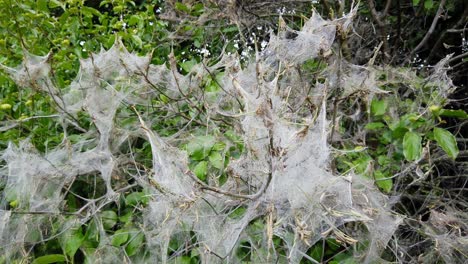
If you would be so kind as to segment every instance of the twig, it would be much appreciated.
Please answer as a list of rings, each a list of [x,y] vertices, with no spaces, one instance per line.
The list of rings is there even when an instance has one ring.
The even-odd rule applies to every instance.
[[[467,61],[462,61],[453,66],[451,66],[451,70],[452,70],[459,67],[460,66],[465,63],[467,63]]]
[[[184,174],[186,174],[193,180],[198,184],[201,185],[201,188],[221,194],[229,196],[236,198],[245,199],[252,199],[252,195],[246,195],[238,194],[227,192],[218,188],[210,186],[205,183],[197,178],[191,171],[188,171]]]
[[[459,30],[455,30],[455,29],[464,25],[468,15],[468,4],[460,18],[457,22],[452,28],[447,30],[441,34],[432,49],[427,58],[427,61],[430,61],[439,51],[439,47],[442,43],[447,33],[459,33],[463,32],[467,29],[465,28]]]
[[[464,52],[466,53],[463,53],[452,58],[448,61],[449,64],[459,59],[461,59],[467,57],[468,57],[468,52]]]
[[[446,154],[444,154],[438,157],[433,158],[432,161],[433,162],[437,162],[449,160],[455,161],[453,159]],[[468,155],[468,150],[464,150],[466,151],[460,151],[458,154],[457,158],[460,157],[464,157]]]
[[[367,0],[368,4],[373,18],[376,22],[380,30],[381,39],[383,48],[384,49],[382,49],[384,57],[383,55],[384,60],[385,60],[387,52],[387,46],[388,48],[387,41],[387,32],[385,23],[381,20],[386,17],[392,1],[391,0],[387,0],[386,6],[383,14],[381,15],[378,14],[375,5],[374,0]]]
[[[444,7],[446,0],[442,0],[439,5],[438,11],[437,12],[429,29],[424,37],[421,41],[413,50],[410,55],[410,59],[411,58],[413,54],[423,47],[427,42],[434,31],[438,21],[440,17]]]
[[[383,11],[386,12],[381,16],[378,14],[375,5],[374,0],[369,0],[367,1],[371,12],[371,14],[375,21],[377,22],[378,26],[384,28],[385,26],[385,24],[381,19],[385,18],[387,10]],[[387,5],[386,10],[389,5],[389,2],[391,2],[391,1],[387,1]]]
[[[392,0],[387,0],[385,8],[381,16],[383,18],[385,18],[387,15],[392,3]]]
[[[221,194],[229,196],[236,198],[244,199],[255,200],[258,198],[265,192],[269,185],[272,179],[272,172],[269,172],[267,180],[265,182],[257,193],[250,195],[237,194],[225,191],[215,187],[210,186],[205,183],[197,178],[191,171],[184,172],[193,180],[198,184],[201,185],[201,188]]]
[[[466,31],[468,31],[468,29],[466,28],[462,28],[464,29],[450,29],[445,32],[450,33],[462,33]]]

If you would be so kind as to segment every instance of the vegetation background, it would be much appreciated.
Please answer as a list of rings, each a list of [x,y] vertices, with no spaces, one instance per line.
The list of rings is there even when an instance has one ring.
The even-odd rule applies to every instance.
[[[76,127],[66,131],[57,117],[59,104],[44,91],[32,86],[21,88],[10,77],[7,67],[15,67],[31,54],[47,57],[55,85],[60,88],[69,86],[79,72],[80,59],[86,59],[103,49],[109,50],[119,38],[129,51],[141,55],[151,54],[151,64],[175,66],[180,74],[187,75],[197,63],[214,63],[221,54],[238,54],[245,65],[255,58],[255,51],[262,50],[269,42],[271,32],[280,32],[283,26],[299,31],[314,11],[328,19],[336,19],[358,5],[351,32],[338,32],[334,54],[347,63],[365,65],[370,61],[382,68],[395,67],[406,73],[409,79],[388,84],[379,88],[388,92],[366,102],[362,93],[346,93],[339,89],[328,94],[329,107],[327,117],[333,125],[327,142],[337,151],[333,152],[332,169],[340,175],[352,171],[374,180],[382,192],[393,198],[392,210],[404,216],[404,220],[381,256],[383,260],[400,263],[463,263],[468,257],[467,241],[468,153],[466,148],[468,81],[468,3],[463,0],[365,0],[354,3],[342,0],[303,1],[287,0],[268,1],[264,0],[169,0],[165,1],[95,0],[0,0],[0,62],[5,70],[0,73],[0,150],[5,154],[10,142],[17,145],[27,139],[40,154],[68,142],[72,144],[88,140],[86,131],[93,129],[93,119],[84,114],[73,117]],[[220,128],[211,130],[205,127],[207,116],[203,105],[194,102],[168,116],[165,108],[152,107],[137,109],[146,116],[156,116],[150,127],[164,137],[170,137],[185,127],[193,137],[173,145],[188,152],[191,169],[199,180],[206,182],[210,175],[228,177],[227,164],[245,153],[245,144],[232,119],[220,120]],[[106,185],[95,175],[84,175],[65,187],[61,216],[51,215],[49,225],[41,228],[52,238],[35,243],[25,243],[17,254],[7,256],[0,244],[0,263],[94,263],[90,253],[101,243],[92,219],[75,227],[69,232],[61,232],[61,225],[82,208],[85,199],[93,199],[104,195]],[[125,252],[124,262],[147,262],[147,241],[140,229],[141,215],[150,200],[145,191],[131,176],[123,174],[113,181],[114,186],[130,186],[119,193],[118,200],[105,206],[93,217],[102,222],[105,232],[112,237],[111,245]],[[359,263],[359,253],[367,244],[342,240],[332,235],[326,236],[308,249],[302,263]],[[168,259],[174,263],[198,263],[200,259],[193,247],[194,242],[190,235],[171,239]],[[41,214],[28,211],[18,195],[8,191],[8,173],[4,171],[0,176],[1,210],[16,214]],[[457,88],[448,94],[440,95],[429,89],[428,79],[437,63],[445,59],[448,75]],[[324,59],[306,61],[299,67],[305,77],[317,81],[328,66]],[[134,140],[131,149],[144,169],[152,163],[151,146],[146,142]],[[252,242],[242,242],[236,253],[242,263],[256,263]],[[223,70],[211,73],[203,83],[206,93],[223,89],[217,81],[223,75]],[[265,217],[251,223],[249,232],[264,232],[267,227]],[[173,99],[163,95],[153,102],[156,106],[166,104]],[[273,243],[280,255],[282,244],[278,238]],[[243,214],[242,210],[233,210],[232,216]],[[7,163],[2,159],[3,170],[7,170]],[[344,225],[341,230],[356,228]]]

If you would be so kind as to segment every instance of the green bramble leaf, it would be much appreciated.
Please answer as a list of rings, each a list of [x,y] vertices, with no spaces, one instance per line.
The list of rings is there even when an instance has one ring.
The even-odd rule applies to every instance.
[[[125,229],[120,229],[116,231],[112,237],[111,243],[112,245],[117,247],[122,245],[128,241],[129,235],[129,231]]]
[[[374,174],[376,185],[380,188],[385,192],[388,193],[392,190],[393,184],[392,179],[387,179],[387,177],[383,172],[379,171],[375,171]]]
[[[130,206],[135,206],[139,203],[146,204],[144,205],[148,204],[149,200],[149,196],[146,193],[142,192],[133,192],[126,196],[125,201],[126,204]]]
[[[195,166],[194,171],[193,169],[195,175],[201,180],[204,181],[206,178],[208,168],[208,164],[207,161],[201,161]]]
[[[197,64],[197,61],[193,59],[186,61],[179,64],[182,69],[186,72],[190,72],[193,67]]]
[[[456,140],[452,133],[444,129],[435,127],[433,131],[434,131],[434,135],[435,139],[440,147],[446,152],[448,156],[454,159],[458,156],[459,151]]]
[[[424,8],[427,10],[430,10],[434,5],[434,4],[433,0],[425,0],[424,4]]]
[[[175,5],[175,9],[179,11],[182,11],[188,13],[190,12],[190,8],[186,5],[180,2],[176,2]]]
[[[212,136],[199,136],[194,139],[188,143],[186,149],[191,159],[196,160],[202,160],[206,158],[210,153],[211,150],[215,144],[215,138]]]
[[[218,169],[223,169],[224,167],[224,160],[221,154],[218,152],[212,151],[209,157],[210,164],[214,167]]]
[[[36,258],[32,263],[33,264],[48,264],[53,263],[66,262],[66,258],[64,255],[58,254],[50,254],[52,255],[47,255]]]
[[[370,123],[369,123],[364,127],[368,130],[375,130],[385,127],[385,126],[386,125],[381,122],[372,122]]]
[[[371,113],[375,116],[379,116],[385,114],[387,107],[387,102],[384,100],[373,100],[371,104]]]
[[[61,244],[66,254],[71,258],[73,258],[77,251],[81,246],[84,241],[85,237],[82,233],[82,227],[77,225],[72,227],[66,231],[63,235],[61,239]]]
[[[101,219],[104,229],[108,230],[113,228],[117,222],[118,218],[117,214],[113,211],[111,210],[106,210],[108,211],[103,211],[100,215]]]
[[[468,114],[463,110],[459,109],[457,110],[445,109],[441,109],[439,113],[440,116],[451,117],[457,118],[464,119],[468,118]]]
[[[408,161],[413,161],[419,159],[421,155],[422,150],[421,141],[422,139],[420,135],[414,132],[410,131],[405,133],[405,135],[403,139],[403,153],[405,157]]]
[[[131,236],[128,241],[129,241],[125,249],[126,252],[128,256],[132,256],[136,254],[137,253],[139,248],[143,245],[144,239],[144,234],[138,230],[137,229],[133,229],[129,231],[129,235]]]

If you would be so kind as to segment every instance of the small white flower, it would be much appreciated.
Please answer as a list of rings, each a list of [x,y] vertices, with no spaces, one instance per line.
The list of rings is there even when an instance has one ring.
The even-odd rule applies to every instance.
[[[209,50],[205,48],[204,48],[200,50],[199,49],[199,53],[205,57],[209,56],[211,54]]]

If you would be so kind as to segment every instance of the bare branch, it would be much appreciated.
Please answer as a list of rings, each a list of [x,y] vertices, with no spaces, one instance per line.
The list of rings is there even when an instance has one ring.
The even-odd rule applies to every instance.
[[[423,47],[427,42],[434,31],[445,5],[446,1],[447,0],[442,0],[439,5],[438,11],[437,12],[429,29],[424,37],[419,44],[415,47],[411,53],[410,57],[412,57],[412,55]]]

